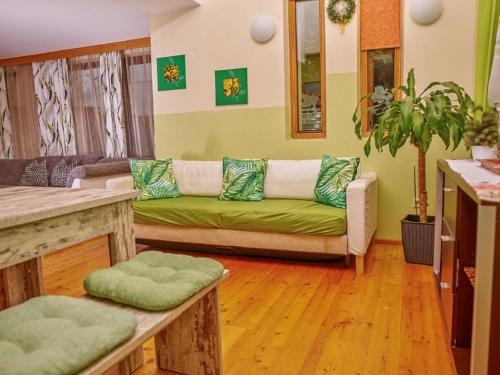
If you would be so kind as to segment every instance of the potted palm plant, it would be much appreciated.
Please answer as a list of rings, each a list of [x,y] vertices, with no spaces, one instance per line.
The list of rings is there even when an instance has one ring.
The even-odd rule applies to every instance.
[[[361,128],[361,119],[366,111],[377,114],[375,123],[364,145],[365,154],[369,156],[373,145],[381,153],[386,147],[394,158],[399,150],[408,142],[415,147],[418,159],[418,215],[408,215],[402,221],[402,231],[403,245],[406,262],[432,264],[434,228],[433,217],[427,216],[428,201],[426,185],[426,155],[435,134],[441,139],[448,149],[451,145],[453,150],[457,148],[463,137],[465,122],[471,116],[474,104],[472,100],[462,87],[453,82],[431,82],[418,96],[415,89],[415,78],[413,68],[408,74],[406,84],[381,94],[380,89],[361,98],[353,116],[357,138],[362,139]],[[367,102],[366,110],[361,111],[361,103]]]

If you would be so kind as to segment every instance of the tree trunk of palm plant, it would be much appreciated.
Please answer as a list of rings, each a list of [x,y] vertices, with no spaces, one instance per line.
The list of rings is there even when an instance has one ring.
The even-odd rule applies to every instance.
[[[419,212],[420,222],[427,222],[427,202],[426,179],[426,155],[424,151],[418,146],[418,170],[419,204]]]

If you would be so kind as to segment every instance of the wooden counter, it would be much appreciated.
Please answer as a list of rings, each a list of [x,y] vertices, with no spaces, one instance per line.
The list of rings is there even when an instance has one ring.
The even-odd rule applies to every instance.
[[[498,184],[467,183],[464,175],[454,170],[446,160],[439,160],[437,164],[436,211],[434,267],[440,293],[444,316],[455,358],[458,374],[500,374],[500,362],[495,357],[495,353],[500,353],[500,191]],[[468,171],[473,173],[475,168],[482,168],[470,162],[463,161]],[[484,170],[476,170],[480,175]],[[470,283],[473,274],[474,284]]]

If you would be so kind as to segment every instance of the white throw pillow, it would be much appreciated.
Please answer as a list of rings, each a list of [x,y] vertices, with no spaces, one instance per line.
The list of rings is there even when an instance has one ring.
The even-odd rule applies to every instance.
[[[321,159],[313,160],[269,160],[265,181],[264,190],[264,198],[270,198],[296,199],[311,200],[314,198],[314,191],[321,165]],[[358,166],[356,178],[360,177],[360,167]],[[349,157],[339,157],[339,159],[346,159]]]
[[[222,161],[192,161],[174,160],[173,162],[174,176],[179,189],[182,195],[201,196],[219,196],[222,190],[223,174]]]
[[[321,165],[321,160],[269,160],[265,181],[264,190],[264,194],[265,198],[278,198],[295,199],[312,200],[314,195],[314,189]]]

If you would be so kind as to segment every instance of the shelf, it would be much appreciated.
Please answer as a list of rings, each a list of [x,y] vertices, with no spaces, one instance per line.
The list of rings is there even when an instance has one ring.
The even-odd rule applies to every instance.
[[[472,286],[474,287],[475,281],[475,274],[476,272],[474,267],[464,267],[464,272],[468,278]]]

